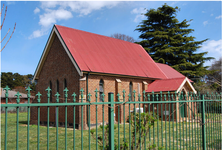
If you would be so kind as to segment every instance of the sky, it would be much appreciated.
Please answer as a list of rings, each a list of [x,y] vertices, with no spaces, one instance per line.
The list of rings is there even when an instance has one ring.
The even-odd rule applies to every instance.
[[[55,24],[69,27],[102,35],[109,36],[112,34],[117,33],[125,34],[132,37],[139,42],[139,32],[135,30],[142,20],[146,18],[142,14],[146,12],[144,9],[156,9],[166,3],[170,6],[174,7],[178,6],[180,10],[177,14],[177,18],[181,23],[184,19],[191,20],[189,28],[195,31],[189,35],[196,37],[196,41],[207,39],[209,39],[201,45],[197,52],[209,52],[205,57],[213,57],[217,60],[221,57],[222,51],[221,22],[222,18],[221,9],[221,1],[99,1],[95,2],[91,1],[66,1],[68,2],[58,1],[1,1],[1,7],[7,6],[7,11],[5,20],[1,32],[1,39],[3,39],[10,27],[11,30],[5,39],[1,44],[1,48],[3,48],[13,29],[16,22],[16,29],[10,40],[3,51],[0,53],[1,57],[1,72],[9,72],[18,73],[22,75],[30,74],[34,74],[37,66],[46,44],[53,26]],[[209,67],[214,61],[209,61],[204,64]],[[1,19],[1,23],[3,22],[5,7],[4,7]]]

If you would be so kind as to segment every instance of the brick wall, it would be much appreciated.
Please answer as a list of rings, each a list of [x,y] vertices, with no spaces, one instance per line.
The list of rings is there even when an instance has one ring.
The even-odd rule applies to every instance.
[[[133,86],[133,90],[137,91],[136,92],[136,95],[135,100],[138,101],[138,92],[142,95],[142,91],[146,89],[148,84],[144,84],[143,80],[144,81],[148,82],[146,83],[151,83],[152,81],[148,79],[146,80],[127,77],[110,76],[104,75],[95,75],[93,74],[88,76],[88,92],[92,94],[91,102],[96,102],[95,93],[95,89],[99,90],[99,84],[100,80],[103,80],[104,84],[105,103],[106,102],[108,102],[108,93],[113,91],[114,95],[114,101],[117,101],[117,96],[116,96],[119,92],[120,96],[121,94],[120,101],[123,101],[122,92],[124,90],[126,91],[125,95],[125,101],[128,101],[129,87],[130,82],[132,82]],[[91,117],[91,124],[96,124],[96,106],[92,104],[90,113]],[[123,119],[123,105],[120,105],[120,113],[118,116],[118,107],[114,107],[115,116],[115,120],[117,121],[119,116],[122,123]],[[102,123],[102,105],[98,105],[97,109],[98,117],[98,123]],[[104,119],[107,124],[108,120],[108,108],[105,104],[104,109],[104,115],[105,119]],[[126,119],[129,113],[129,104],[125,105],[125,111]],[[99,92],[98,93],[98,97],[97,101],[99,102]],[[143,101],[143,99],[141,95],[141,101]],[[140,106],[136,105],[136,109]],[[143,107],[142,103],[140,107]],[[131,107],[131,110],[133,110],[133,107]]]
[[[41,71],[39,77],[38,82],[36,86],[36,91],[38,91],[42,94],[41,99],[42,104],[47,102],[47,93],[45,90],[49,85],[50,80],[52,84],[52,103],[56,102],[54,94],[55,95],[57,91],[57,80],[59,81],[59,85],[60,103],[64,103],[64,79],[66,79],[67,85],[69,92],[68,98],[68,102],[72,101],[72,94],[74,91],[77,95],[78,98],[79,92],[79,81],[80,77],[73,65],[67,54],[63,48],[63,47],[56,36],[53,40],[53,41],[48,54],[44,63]],[[47,121],[47,107],[41,107],[40,110],[40,117],[41,123],[43,123]],[[37,124],[37,107],[32,107],[31,110],[31,123]],[[50,121],[53,125],[55,121],[55,107],[50,107]],[[64,116],[65,116],[64,112],[65,108],[63,107],[59,107],[59,122],[64,122]],[[68,107],[68,122],[71,123],[73,122],[73,107]],[[76,115],[79,116],[78,112],[78,108],[76,108]],[[80,118],[76,117],[76,121],[78,124],[79,119]],[[36,99],[33,101],[36,102]]]

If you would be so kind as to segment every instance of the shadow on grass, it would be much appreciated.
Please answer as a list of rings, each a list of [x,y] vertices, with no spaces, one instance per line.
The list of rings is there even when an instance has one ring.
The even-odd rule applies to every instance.
[[[28,121],[19,121],[20,124],[28,124]]]
[[[207,146],[211,147],[210,148],[214,149],[218,149],[218,150],[222,148],[222,143],[221,139],[217,139],[215,140]]]

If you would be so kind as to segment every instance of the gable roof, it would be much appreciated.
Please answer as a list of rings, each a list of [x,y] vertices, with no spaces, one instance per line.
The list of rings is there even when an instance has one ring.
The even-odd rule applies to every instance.
[[[163,91],[161,92],[174,91],[179,92],[183,86],[184,86],[186,82],[190,88],[191,88],[194,93],[196,93],[196,91],[190,82],[188,78],[184,77],[180,77],[182,78],[175,78],[159,80],[155,80],[155,81],[148,85],[148,89],[145,91],[149,93],[152,92],[158,92]]]
[[[167,78],[168,79],[177,78],[181,78],[185,77],[185,76],[177,71],[171,67],[169,65],[160,63],[156,63],[157,65],[163,72]]]
[[[167,78],[163,78],[161,79],[166,79],[181,78],[185,78],[185,76],[176,70],[169,66],[170,65],[160,63],[156,63],[157,65],[165,75]],[[190,82],[194,82],[192,80],[188,79]]]
[[[143,48],[143,47],[137,44],[117,39],[96,34],[83,31],[62,26],[56,24],[53,28],[48,41],[42,55],[34,75],[34,79],[37,79],[42,66],[49,50],[51,38],[55,35],[58,37],[69,57],[73,63],[79,74],[82,75],[82,72],[91,72],[112,74],[132,76],[153,78],[158,79],[163,79],[167,78],[166,76]]]

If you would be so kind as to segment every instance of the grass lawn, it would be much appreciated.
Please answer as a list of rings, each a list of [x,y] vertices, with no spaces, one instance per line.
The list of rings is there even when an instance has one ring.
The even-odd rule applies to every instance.
[[[179,123],[173,122],[164,122],[159,121],[155,123],[154,128],[152,127],[146,138],[146,145],[155,143],[157,146],[169,149],[176,149],[181,147],[183,149],[202,149],[201,144],[202,135],[201,133],[202,129],[201,125],[195,122],[183,122]],[[206,143],[208,149],[221,149],[222,140],[221,137],[221,133],[222,125],[221,120],[221,115],[217,115],[217,121],[212,119],[206,124],[206,135],[207,145]],[[7,136],[7,145],[8,149],[16,149],[16,113],[8,113]],[[27,149],[27,113],[19,113],[19,149]],[[73,149],[73,139],[75,140],[75,149],[81,149],[81,130],[75,130],[75,137],[73,138],[73,129],[68,127],[67,132],[67,149]],[[30,149],[37,149],[37,125],[30,125],[30,138],[29,136],[30,144]],[[47,127],[43,126],[40,126],[40,149],[45,150],[47,147]],[[49,145],[50,149],[56,149],[56,127],[49,127]],[[58,131],[59,133],[59,141],[58,145],[59,149],[64,149],[65,145],[65,128],[59,127]],[[5,114],[1,113],[1,148],[4,149],[5,131]],[[88,140],[88,130],[83,130],[83,149],[89,149]],[[124,132],[122,123],[119,130],[120,136],[120,142],[123,142]],[[129,139],[129,125],[125,124],[125,135],[127,142]],[[91,135],[91,143],[90,145],[91,149],[96,149],[96,142]],[[118,128],[115,128],[115,139],[118,143]],[[102,134],[102,130],[99,127],[98,134],[100,135]],[[138,133],[137,137],[138,139],[140,135]]]

